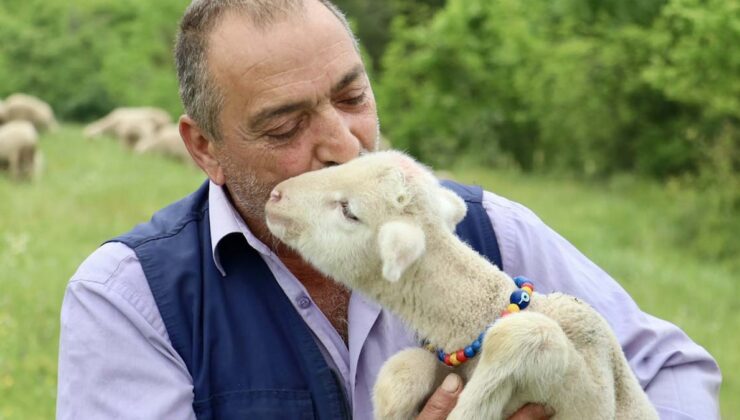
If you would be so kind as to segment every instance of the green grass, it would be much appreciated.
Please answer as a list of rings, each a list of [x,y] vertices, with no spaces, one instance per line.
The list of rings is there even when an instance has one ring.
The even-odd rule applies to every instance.
[[[155,210],[195,189],[205,178],[196,170],[164,159],[131,155],[111,140],[85,141],[78,126],[64,126],[61,131],[41,138],[47,165],[41,179],[33,183],[15,184],[0,175],[0,419],[48,419],[54,416],[59,319],[59,312],[66,282],[86,256],[102,242],[148,219]],[[670,217],[676,206],[670,195],[656,185],[625,179],[606,185],[585,184],[561,179],[554,180],[505,172],[461,169],[453,172],[460,180],[479,183],[491,190],[525,204],[621,282],[645,310],[678,324],[717,358],[725,375],[722,393],[723,418],[730,419],[740,410],[740,401],[731,397],[740,393],[736,371],[740,371],[739,336],[736,331],[740,325],[735,279],[740,275],[729,266],[702,261],[673,240]]]

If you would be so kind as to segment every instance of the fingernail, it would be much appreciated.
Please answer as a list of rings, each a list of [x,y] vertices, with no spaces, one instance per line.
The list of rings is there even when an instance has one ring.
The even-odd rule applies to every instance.
[[[460,377],[454,373],[450,373],[445,379],[441,385],[442,389],[450,393],[454,393],[459,388],[460,384]]]

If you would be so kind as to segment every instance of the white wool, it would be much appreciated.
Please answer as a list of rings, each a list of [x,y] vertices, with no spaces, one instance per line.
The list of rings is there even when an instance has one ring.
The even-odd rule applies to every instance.
[[[37,175],[41,165],[40,156],[38,149],[38,135],[34,126],[31,122],[20,120],[14,120],[0,126],[0,168],[6,168],[12,178],[18,180],[32,178]]]
[[[453,230],[465,215],[466,205],[457,195],[441,186],[429,170],[401,152],[385,151],[365,155],[345,164],[301,175],[279,184],[265,209],[269,229],[323,273],[352,289],[359,290],[396,314],[433,345],[451,352],[470,344],[505,308],[516,286],[509,277],[455,236]],[[499,320],[488,330],[479,355],[455,369],[467,382],[450,419],[505,419],[526,402],[543,402],[554,408],[558,419],[588,418],[653,419],[658,417],[628,366],[618,342],[605,320],[584,302],[561,294],[542,295],[534,292],[528,309]],[[392,357],[381,369],[373,392],[377,419],[409,419],[450,370],[427,351],[419,348],[406,350]]]
[[[117,139],[126,147],[131,149],[135,149],[138,143],[144,140],[152,138],[159,131],[172,123],[170,115],[165,111],[161,109],[153,107],[123,107],[114,110],[104,117],[86,126],[83,132],[84,136],[89,139],[94,139],[106,136],[111,136]]]
[[[7,121],[27,121],[33,124],[37,132],[42,132],[56,129],[58,125],[52,109],[50,105],[40,99],[33,96],[21,93],[16,93],[7,97],[3,105],[2,118]]]

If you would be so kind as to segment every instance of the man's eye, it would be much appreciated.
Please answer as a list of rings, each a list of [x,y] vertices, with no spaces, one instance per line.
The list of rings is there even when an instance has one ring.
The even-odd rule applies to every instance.
[[[272,132],[267,133],[268,137],[278,140],[287,140],[295,136],[300,130],[303,124],[302,125],[302,120],[295,124],[291,128],[288,124],[288,129],[281,128]]]
[[[343,105],[344,104],[353,106],[363,104],[367,98],[367,94],[364,91],[359,95],[342,101]]]

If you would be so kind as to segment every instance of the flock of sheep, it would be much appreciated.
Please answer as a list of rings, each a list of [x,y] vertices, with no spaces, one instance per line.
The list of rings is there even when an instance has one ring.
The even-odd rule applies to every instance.
[[[46,132],[53,131],[59,127],[51,106],[40,99],[27,94],[15,93],[0,101],[0,172],[7,172],[12,180],[26,180],[34,178],[41,172],[42,158],[39,145],[39,136]],[[152,107],[137,107],[135,108],[118,108],[103,118],[92,123],[85,127],[84,136],[89,139],[112,137],[118,139],[125,148],[140,154],[146,153],[163,155],[192,165],[192,161],[180,137],[177,125],[172,120],[171,116],[163,110]]]

